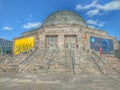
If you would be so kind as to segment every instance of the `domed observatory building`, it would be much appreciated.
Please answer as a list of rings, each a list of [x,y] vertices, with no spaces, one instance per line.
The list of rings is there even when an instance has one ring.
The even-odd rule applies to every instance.
[[[113,53],[114,50],[118,48],[118,42],[115,37],[110,36],[104,31],[100,30],[96,30],[88,27],[85,21],[79,14],[70,11],[62,10],[64,11],[60,11],[52,13],[50,16],[48,16],[42,24],[41,28],[34,30],[33,30],[26,32],[23,33],[22,36],[14,39],[14,53],[18,54],[21,52],[25,52],[23,51],[28,50],[34,47],[43,48],[55,49],[57,48],[62,49],[66,48],[70,49],[77,48],[81,48],[92,49],[96,51],[99,51],[100,48],[102,48],[104,53]]]

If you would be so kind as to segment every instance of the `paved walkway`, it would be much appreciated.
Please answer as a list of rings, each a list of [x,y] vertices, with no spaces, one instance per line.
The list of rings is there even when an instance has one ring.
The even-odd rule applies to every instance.
[[[29,74],[25,73],[23,74],[0,74],[0,90],[120,90],[120,76],[108,77],[103,76],[99,76],[83,74],[79,75],[67,74],[36,74]]]

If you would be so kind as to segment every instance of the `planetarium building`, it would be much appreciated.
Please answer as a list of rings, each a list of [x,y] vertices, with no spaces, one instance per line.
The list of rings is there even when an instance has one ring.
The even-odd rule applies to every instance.
[[[84,19],[78,14],[70,11],[64,10],[62,11],[58,11],[53,13],[46,18],[42,24],[41,28],[34,30],[28,31],[23,33],[22,36],[14,39],[14,54],[18,54],[27,50],[29,50],[35,47],[36,48],[42,48],[57,49],[55,48],[62,49],[66,48],[70,49],[77,48],[81,48],[91,50],[99,51],[100,47],[101,49],[102,47],[103,53],[113,53],[116,48],[117,50],[118,46],[118,42],[115,37],[111,36],[108,35],[105,31],[93,29],[88,27]]]

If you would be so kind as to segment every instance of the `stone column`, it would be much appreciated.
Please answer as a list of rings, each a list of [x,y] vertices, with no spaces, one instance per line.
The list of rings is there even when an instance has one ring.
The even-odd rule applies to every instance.
[[[88,35],[87,38],[87,42],[88,46],[87,44],[87,49],[90,49],[90,43],[91,43],[90,39],[90,35]]]
[[[58,48],[63,49],[64,47],[64,36],[65,35],[61,34],[59,35],[58,36]]]
[[[82,48],[83,46],[82,38],[82,34],[80,32],[77,36],[77,42],[79,46],[79,48]]]
[[[45,44],[46,38],[44,34],[41,34],[40,36],[39,47],[41,48],[45,48]]]

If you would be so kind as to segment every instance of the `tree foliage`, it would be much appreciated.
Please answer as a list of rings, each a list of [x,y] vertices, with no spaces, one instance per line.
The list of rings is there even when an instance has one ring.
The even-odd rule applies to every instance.
[[[116,49],[118,50],[115,50],[115,56],[119,58],[120,58],[120,49]]]

